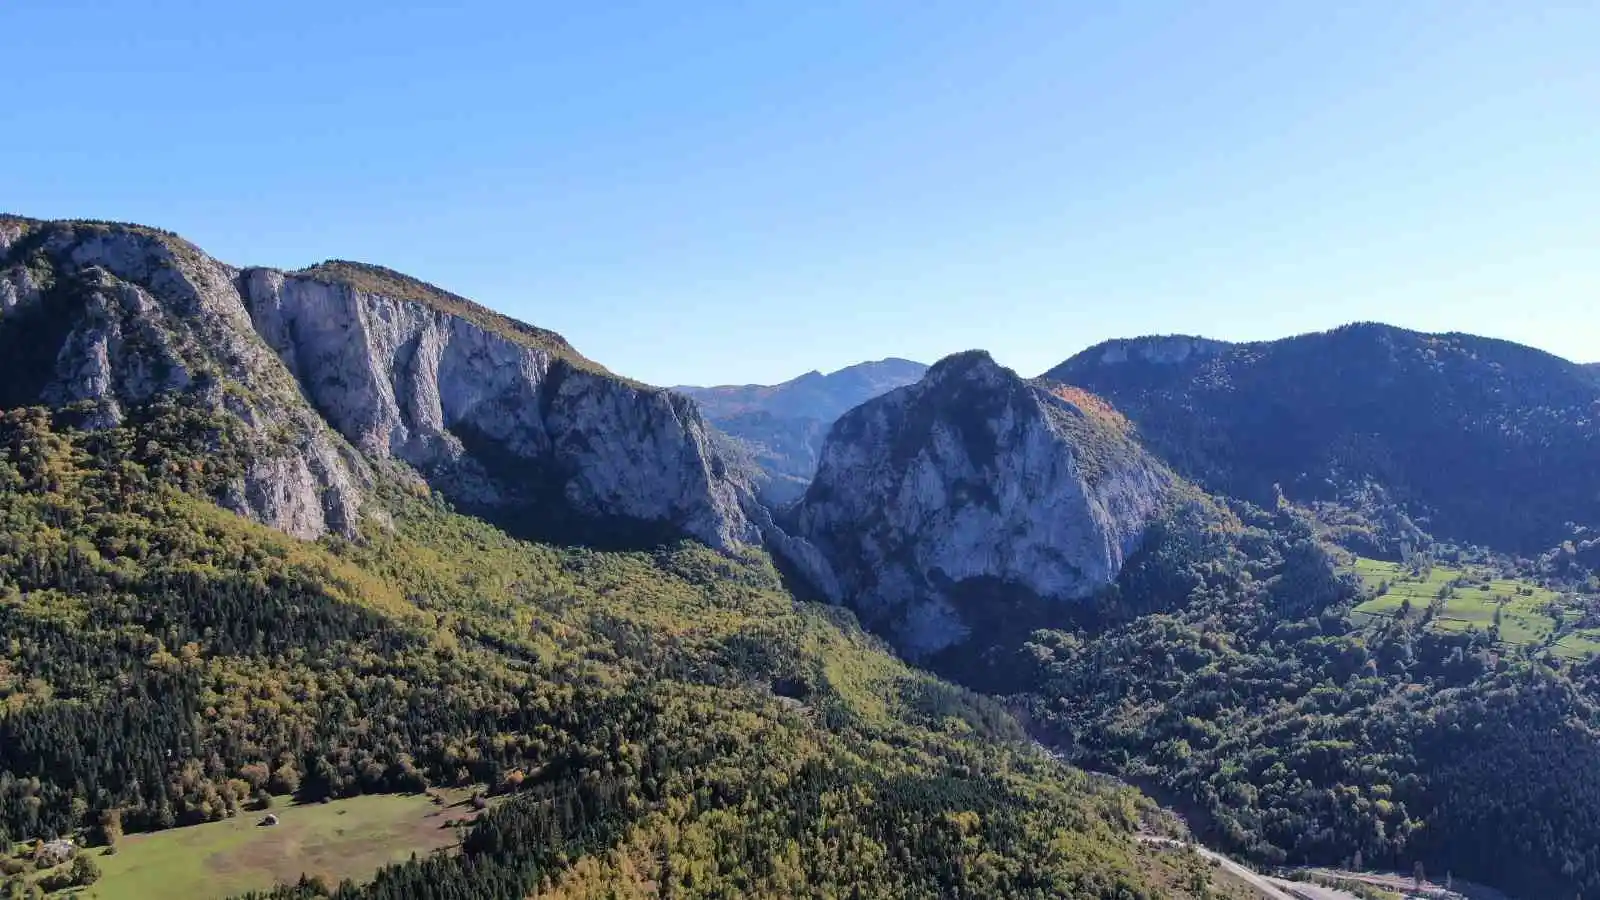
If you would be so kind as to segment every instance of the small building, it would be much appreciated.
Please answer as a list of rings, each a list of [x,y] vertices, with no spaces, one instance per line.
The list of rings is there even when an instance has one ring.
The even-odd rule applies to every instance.
[[[41,844],[35,855],[35,860],[50,866],[60,865],[72,859],[76,852],[76,848],[72,839],[58,839]]]

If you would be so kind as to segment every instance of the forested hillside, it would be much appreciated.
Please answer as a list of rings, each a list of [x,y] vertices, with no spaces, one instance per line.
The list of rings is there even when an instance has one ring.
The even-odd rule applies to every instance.
[[[762,557],[730,558],[688,543],[649,553],[607,553],[524,544],[445,508],[424,489],[390,484],[379,495],[393,522],[348,540],[302,543],[213,506],[204,497],[242,465],[227,421],[179,404],[159,403],[119,428],[77,431],[43,408],[11,409],[0,418],[0,784],[0,840],[79,834],[101,843],[122,831],[168,828],[237,814],[266,792],[293,792],[301,800],[478,783],[506,796],[469,835],[462,854],[419,859],[341,897],[522,897],[543,887],[567,896],[624,896],[647,880],[665,897],[865,896],[1150,897],[1171,873],[1130,838],[1141,802],[1130,792],[1103,789],[1029,749],[999,706],[906,668],[832,609],[794,604]]]
[[[1185,811],[1217,844],[1267,862],[1365,866],[1409,871],[1420,861],[1437,877],[1449,872],[1530,897],[1574,897],[1600,888],[1600,663],[1592,656],[1573,665],[1536,646],[1506,645],[1493,628],[1438,631],[1422,615],[1394,618],[1375,630],[1356,625],[1347,615],[1359,592],[1354,579],[1337,574],[1310,519],[1287,506],[1272,515],[1236,504],[1233,517],[1175,515],[1102,603],[1099,622],[1076,630],[1041,630],[1002,665],[1038,725],[1085,765],[1119,772]]]
[[[96,847],[279,805],[448,788],[473,799],[456,847],[408,860],[398,832],[345,885],[237,883],[289,898],[888,897],[1233,897],[1198,858],[1138,841],[1140,822],[1172,827],[1147,798],[1049,759],[1008,710],[1080,764],[1126,777],[1189,814],[1216,844],[1268,863],[1339,863],[1451,872],[1535,898],[1600,893],[1600,631],[1595,630],[1598,387],[1587,370],[1512,344],[1367,326],[1258,346],[1170,338],[1112,344],[1076,357],[1055,374],[1104,391],[1018,377],[981,352],[957,354],[911,386],[859,407],[828,437],[823,473],[805,501],[777,515],[757,501],[743,450],[707,426],[693,400],[613,375],[554,335],[384,268],[336,261],[296,273],[229,267],[172,235],[138,226],[0,218],[0,735],[0,869],[10,894],[89,883],[92,858],[52,866],[41,840],[68,836]],[[965,689],[906,666],[842,608],[798,602],[796,592],[847,603]],[[128,865],[108,865],[104,891],[126,890]]]
[[[131,225],[0,220],[0,572],[0,868],[10,893],[87,884],[98,871],[88,856],[51,870],[42,845],[12,854],[12,842],[70,838],[114,850],[123,836],[210,822],[270,804],[451,787],[490,794],[455,852],[419,856],[338,888],[341,897],[1107,897],[1203,896],[1208,873],[1136,842],[1132,829],[1155,809],[1134,792],[1101,784],[1040,754],[1001,705],[908,668],[837,608],[797,603],[757,543],[760,512],[691,400],[610,375],[554,334],[504,318],[465,299],[380,267],[331,262],[300,273],[230,267],[171,234]],[[528,543],[453,509],[449,497],[560,543]],[[404,845],[380,847],[378,859],[404,858]],[[321,892],[308,881],[280,896]]]
[[[1600,525],[1600,389],[1591,372],[1558,357],[1514,343],[1460,334],[1424,334],[1372,323],[1268,342],[1237,345],[1191,338],[1151,338],[1110,342],[1077,354],[1047,374],[1048,378],[1078,385],[1105,397],[1135,421],[1149,446],[1208,489],[1270,505],[1277,487],[1299,503],[1322,499],[1364,503],[1376,492],[1438,538],[1529,554],[1549,549],[1569,536],[1568,523]]]

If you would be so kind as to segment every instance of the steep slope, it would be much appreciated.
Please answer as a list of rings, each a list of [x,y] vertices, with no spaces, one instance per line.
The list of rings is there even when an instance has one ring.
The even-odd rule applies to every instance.
[[[248,436],[254,450],[244,475],[225,488],[229,505],[305,538],[332,529],[352,534],[370,466],[406,462],[453,500],[528,534],[563,540],[646,543],[686,533],[726,550],[760,540],[742,508],[749,492],[727,465],[692,401],[618,378],[580,356],[559,336],[495,314],[462,298],[382,268],[335,261],[298,273],[228,267],[173,236],[144,228],[97,223],[48,223],[8,217],[0,222],[0,346],[7,405],[87,403],[91,423],[104,427],[157,398],[176,394],[222,417],[229,429]]]
[[[1183,336],[1114,341],[1080,353],[1046,374],[1048,378],[1081,386],[1110,400],[1138,425],[1142,440],[1177,468],[1211,489],[1270,504],[1277,484],[1293,500],[1346,499],[1376,487],[1437,536],[1525,552],[1548,548],[1568,535],[1567,523],[1600,524],[1600,386],[1583,368],[1540,351],[1506,342],[1460,334],[1430,335],[1372,323],[1270,342],[1234,345]]]
[[[151,405],[178,406],[190,412],[207,443],[240,447],[241,471],[219,487],[219,499],[227,506],[298,537],[313,537],[330,530],[354,534],[371,474],[367,464],[302,403],[296,383],[256,337],[233,282],[234,272],[175,236],[144,228],[0,218],[0,409],[41,402],[75,410],[87,425],[103,428],[145,417]]]
[[[919,379],[928,368],[923,364],[893,358],[851,366],[826,375],[815,371],[781,384],[707,387],[680,386],[673,389],[696,399],[706,415],[720,431],[730,436],[758,468],[758,480],[763,498],[777,506],[798,498],[815,472],[828,427],[846,411],[867,400]]]
[[[1103,787],[1031,750],[1003,708],[905,667],[833,608],[794,603],[760,554],[728,556],[688,542],[642,554],[525,544],[379,475],[371,494],[392,516],[386,527],[364,519],[359,541],[300,542],[217,508],[206,500],[227,466],[207,470],[208,447],[183,443],[181,421],[152,419],[88,431],[37,406],[0,413],[0,644],[0,860],[16,839],[70,835],[104,841],[106,814],[132,833],[237,816],[266,794],[294,793],[303,802],[437,786],[484,785],[500,798],[456,853],[393,865],[340,897],[527,897],[543,889],[564,897],[627,896],[641,882],[678,897],[1001,896],[1149,897],[1182,872],[1137,843],[1130,830],[1149,807],[1131,792]],[[170,476],[173,470],[201,473],[189,486]],[[277,897],[321,896],[285,887]]]
[[[1092,397],[1054,385],[1026,382],[979,350],[942,359],[917,383],[863,404],[842,417],[830,431],[817,476],[791,516],[796,532],[813,543],[830,564],[841,596],[904,651],[918,658],[941,652],[1007,619],[1022,620],[1048,604],[1085,598],[1111,583],[1173,491],[1173,477],[1139,449],[1122,417]]]

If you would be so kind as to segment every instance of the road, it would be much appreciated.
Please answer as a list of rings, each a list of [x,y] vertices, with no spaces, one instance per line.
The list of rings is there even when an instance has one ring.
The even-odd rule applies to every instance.
[[[1183,842],[1154,835],[1140,835],[1140,840],[1149,843],[1181,847],[1191,846],[1204,857],[1217,862],[1226,870],[1256,889],[1267,900],[1361,900],[1353,894],[1320,886],[1284,881],[1263,876],[1223,855],[1207,849],[1197,844],[1187,845]],[[1066,754],[1035,739],[1034,746],[1045,754],[1060,762],[1067,762]]]
[[[1268,900],[1360,900],[1354,895],[1313,885],[1277,881],[1263,876],[1223,855],[1206,849],[1198,845],[1192,845],[1196,851],[1206,858],[1217,862],[1227,871],[1255,888]],[[1183,847],[1184,842],[1150,835],[1143,835],[1139,838],[1147,843]],[[1291,886],[1296,893],[1289,893],[1285,886]]]
[[[1283,879],[1269,878],[1268,880],[1285,889],[1308,900],[1359,900],[1353,895],[1344,891],[1309,883],[1288,881]]]

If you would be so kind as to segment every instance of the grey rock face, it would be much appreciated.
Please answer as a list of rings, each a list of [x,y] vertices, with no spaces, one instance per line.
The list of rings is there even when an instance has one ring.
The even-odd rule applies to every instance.
[[[353,533],[359,518],[363,487],[372,477],[362,462],[303,405],[293,382],[253,333],[228,268],[181,244],[141,230],[109,227],[41,224],[31,261],[11,260],[0,274],[1,291],[13,309],[49,302],[48,316],[64,324],[52,372],[43,373],[35,401],[55,405],[84,404],[89,428],[119,425],[128,410],[165,393],[189,394],[231,414],[243,427],[254,449],[244,474],[219,500],[246,515],[300,537],[314,537],[332,530]],[[46,301],[36,268],[42,266],[54,289]],[[7,256],[21,237],[15,233],[7,243]]]
[[[1139,449],[1113,412],[1076,404],[1044,383],[1027,383],[979,351],[950,357],[934,366],[920,383],[897,390],[848,412],[831,430],[814,483],[793,512],[794,529],[829,561],[839,594],[911,656],[927,656],[965,640],[983,610],[984,595],[1022,594],[1044,603],[1083,599],[1113,581],[1169,495],[1173,476]]]
[[[578,357],[557,336],[501,319],[485,325],[413,297],[395,297],[328,278],[228,267],[172,236],[133,226],[0,220],[0,347],[24,347],[50,371],[28,373],[14,360],[0,359],[4,403],[79,404],[91,426],[110,427],[158,396],[184,395],[242,425],[252,442],[246,472],[217,499],[226,506],[299,537],[355,532],[377,465],[403,478],[414,468],[452,499],[468,505],[558,515],[564,524],[596,519],[599,529],[627,523],[650,525],[655,536],[688,535],[729,551],[760,541],[760,530],[746,513],[749,486],[731,469],[691,400],[627,382]]]
[[[400,459],[416,467],[453,499],[476,507],[505,508],[557,500],[583,518],[618,518],[665,525],[725,550],[760,541],[759,531],[740,507],[741,484],[729,477],[695,405],[666,391],[633,385],[537,346],[528,345],[441,310],[327,281],[253,268],[239,278],[255,327],[301,384],[309,401],[349,440],[371,457]]]

